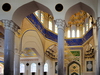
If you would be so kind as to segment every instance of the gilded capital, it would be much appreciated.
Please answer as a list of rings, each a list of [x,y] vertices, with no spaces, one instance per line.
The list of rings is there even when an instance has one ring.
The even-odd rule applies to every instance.
[[[64,29],[65,25],[65,24],[64,20],[61,19],[57,19],[56,22],[56,24],[59,30],[60,28],[63,29]]]
[[[9,29],[9,30],[13,31],[13,32],[18,30],[18,26],[14,24],[14,22],[10,20],[3,19],[2,22],[4,25],[3,25],[5,29]]]

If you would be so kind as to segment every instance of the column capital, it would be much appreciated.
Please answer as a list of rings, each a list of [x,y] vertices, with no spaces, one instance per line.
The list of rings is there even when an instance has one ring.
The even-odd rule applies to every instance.
[[[63,29],[64,29],[65,25],[65,21],[61,19],[56,19],[56,24],[59,30],[60,28]]]
[[[100,27],[100,17],[98,17],[97,20],[97,25],[99,29]]]
[[[5,29],[8,29],[14,32],[17,31],[19,27],[15,24],[14,23],[13,21],[5,19],[4,19],[2,20],[1,20],[4,25],[3,25]]]

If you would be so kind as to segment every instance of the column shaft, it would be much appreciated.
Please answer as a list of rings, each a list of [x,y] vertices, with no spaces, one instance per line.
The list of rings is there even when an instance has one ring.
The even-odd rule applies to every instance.
[[[55,21],[57,22],[56,23],[58,27],[58,75],[64,75],[64,24],[63,20],[59,19]]]
[[[13,71],[14,67],[13,69],[14,56],[14,32],[8,29],[5,29],[5,33],[4,42],[4,75],[13,75]]]
[[[14,59],[14,75],[20,75],[20,55],[16,53]]]
[[[58,29],[58,75],[65,75],[63,74],[64,70],[64,31],[62,29]]]
[[[4,25],[5,30],[3,31],[5,32],[4,35],[4,75],[13,75],[14,73],[14,34],[15,36],[14,30],[15,32],[18,28],[19,27],[15,25],[12,21],[8,20],[2,20],[2,21]]]
[[[100,75],[100,57],[99,59],[100,51],[100,39],[99,41],[100,35],[100,16],[97,21],[98,31],[98,44],[97,57],[97,61],[96,65],[97,63],[96,67],[97,65],[96,71],[97,69],[96,73],[97,71],[96,75]]]

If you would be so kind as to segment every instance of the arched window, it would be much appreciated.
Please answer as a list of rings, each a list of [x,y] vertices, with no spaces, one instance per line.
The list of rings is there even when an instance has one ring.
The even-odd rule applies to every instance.
[[[86,23],[86,31],[88,31],[88,23]]]
[[[43,24],[44,20],[44,16],[42,12],[41,13],[41,21]]]
[[[4,67],[2,63],[0,63],[0,74],[3,74]]]
[[[25,66],[22,62],[20,65],[20,73],[25,73]]]
[[[79,37],[79,28],[77,31],[77,37]]]
[[[70,30],[68,30],[68,38],[70,38]]]
[[[36,65],[37,64],[33,63],[31,65],[31,72],[36,72]]]
[[[72,37],[75,37],[75,30],[72,30]]]
[[[93,27],[92,26],[92,17],[90,17],[89,20],[89,28]]]
[[[52,23],[53,22],[49,21],[49,29],[52,30]]]
[[[48,65],[49,64],[45,63],[44,68],[44,72],[48,72]]]
[[[58,29],[56,24],[55,27],[55,33],[58,33]]]
[[[36,12],[35,10],[35,14],[38,18],[39,14],[39,10],[37,10]]]
[[[85,27],[83,27],[83,36],[85,33]]]

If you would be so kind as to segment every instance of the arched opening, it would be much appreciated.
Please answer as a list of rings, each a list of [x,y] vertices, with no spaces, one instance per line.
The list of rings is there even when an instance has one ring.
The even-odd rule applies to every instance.
[[[91,30],[93,26],[94,23],[95,25],[96,21],[94,18],[95,18],[95,14],[92,8],[85,4],[81,2],[79,3],[78,3],[75,5],[69,8],[67,12],[66,11],[65,21],[67,25],[66,30],[66,35],[67,33],[66,37],[69,38],[69,35],[71,35],[70,39],[71,38],[78,38],[82,37],[88,32],[90,31],[88,30]],[[70,34],[69,33],[70,30]]]
[[[78,3],[74,5],[68,9],[65,16],[65,21],[67,25],[68,23],[68,21],[70,17],[71,16],[81,10],[82,10],[88,13],[94,17],[95,19],[95,13],[92,8],[85,4],[81,2]]]
[[[74,61],[73,60],[70,64],[69,62],[68,69],[68,75],[81,75],[81,69],[80,64]]]
[[[50,14],[51,15],[52,15],[51,11],[49,10],[51,9],[49,9],[45,6],[35,1],[31,1],[33,2],[30,2],[26,4],[23,5],[16,10],[13,15],[12,19],[15,24],[16,24],[20,27],[21,24],[23,19],[30,14],[38,10],[41,10]]]
[[[33,74],[33,75],[37,73],[38,71],[35,72],[34,70],[34,72],[29,70],[33,69],[31,67],[32,65],[30,64],[34,63],[38,63],[43,61],[44,60],[44,56],[42,43],[40,38],[38,34],[35,30],[27,30],[27,32],[26,30],[21,38],[21,49],[19,50],[22,50],[21,53],[22,51],[21,58],[20,57],[21,61],[19,61],[26,64],[25,67],[25,73],[28,74]],[[37,66],[37,65],[38,64],[34,65]],[[31,62],[32,61],[34,62]],[[37,71],[37,68],[36,69]]]

